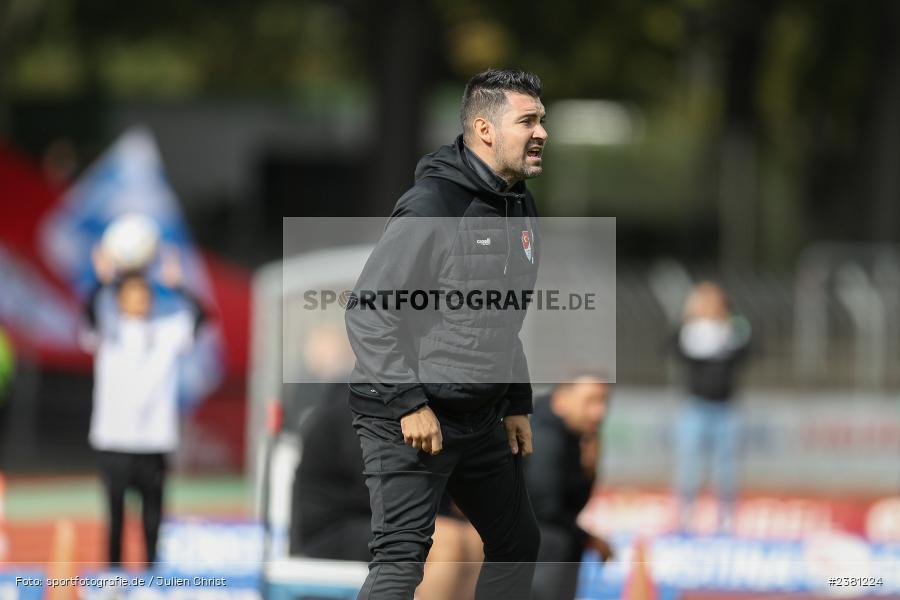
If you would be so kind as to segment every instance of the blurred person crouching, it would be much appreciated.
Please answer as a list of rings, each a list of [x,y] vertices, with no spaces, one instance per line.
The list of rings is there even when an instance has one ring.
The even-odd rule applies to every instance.
[[[580,562],[585,549],[594,549],[604,561],[611,557],[612,552],[607,542],[584,531],[577,523],[577,517],[589,500],[594,486],[599,463],[601,426],[608,410],[610,387],[600,376],[584,374],[556,386],[549,396],[536,400],[532,420],[533,439],[536,451],[526,462],[526,482],[534,511],[539,523],[541,538],[532,596],[533,600],[570,600],[575,597]]]
[[[85,311],[90,330],[85,342],[95,354],[93,405],[88,442],[98,453],[99,470],[107,498],[109,515],[108,557],[111,567],[121,564],[125,490],[135,487],[142,497],[142,516],[147,565],[155,564],[157,540],[163,509],[163,494],[167,455],[175,450],[178,444],[177,368],[179,359],[192,345],[196,331],[205,319],[205,313],[197,299],[183,287],[179,256],[173,251],[164,254],[160,282],[181,296],[184,305],[166,315],[154,315],[152,311],[154,296],[150,282],[142,272],[118,273],[112,260],[99,245],[93,252],[93,264],[98,283],[88,298]],[[103,310],[102,298],[107,292],[115,296],[114,308]]]
[[[741,428],[734,397],[738,368],[746,358],[751,336],[751,328],[746,319],[733,314],[726,291],[716,283],[704,281],[695,286],[686,300],[683,323],[678,331],[674,348],[684,368],[687,397],[675,421],[675,490],[678,496],[680,526],[683,531],[691,527],[694,505],[706,469],[707,459],[711,460],[711,478],[717,501],[717,519],[719,529],[725,531],[731,529],[738,484],[738,456]]]

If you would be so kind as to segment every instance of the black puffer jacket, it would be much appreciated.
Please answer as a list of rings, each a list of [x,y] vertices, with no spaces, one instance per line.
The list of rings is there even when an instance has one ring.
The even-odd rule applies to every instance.
[[[357,359],[350,381],[352,409],[357,413],[396,419],[426,403],[442,411],[471,413],[495,402],[505,402],[504,414],[526,414],[532,411],[532,392],[519,333],[526,311],[521,302],[509,303],[510,294],[521,301],[525,290],[534,290],[541,247],[535,204],[522,181],[506,192],[495,189],[476,172],[476,157],[464,148],[461,135],[456,142],[422,158],[417,168],[415,185],[400,198],[353,291],[358,299],[368,291],[404,291],[478,292],[482,301],[498,291],[503,302],[488,309],[455,304],[430,297],[427,309],[383,310],[379,300],[373,310],[351,302],[346,313],[347,331]]]

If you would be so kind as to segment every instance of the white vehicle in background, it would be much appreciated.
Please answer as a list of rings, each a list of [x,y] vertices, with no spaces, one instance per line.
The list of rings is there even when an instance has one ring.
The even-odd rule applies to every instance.
[[[344,331],[341,293],[352,288],[373,246],[365,244],[314,251],[267,265],[258,271],[253,281],[250,363],[246,445],[248,473],[255,495],[254,501],[255,513],[266,533],[263,572],[266,598],[300,600],[307,598],[354,598],[368,573],[365,562],[327,561],[288,556],[290,527],[293,515],[292,494],[295,472],[301,458],[300,425],[319,399],[304,394],[301,382],[312,381],[307,368],[311,362],[308,340],[324,327]],[[310,293],[319,303],[311,309]]]

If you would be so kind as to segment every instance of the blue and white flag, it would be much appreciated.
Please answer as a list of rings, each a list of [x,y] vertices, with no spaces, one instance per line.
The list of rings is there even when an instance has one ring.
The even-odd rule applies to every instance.
[[[0,279],[4,290],[0,297],[0,323],[5,323],[31,344],[66,350],[76,350],[79,319],[77,308],[61,293],[48,283],[43,274],[0,243]]]
[[[181,259],[185,285],[209,307],[214,303],[208,274],[193,243],[175,194],[167,180],[160,154],[152,133],[147,128],[132,128],[124,133],[79,179],[63,196],[57,208],[50,212],[41,225],[40,242],[43,257],[49,267],[84,297],[96,283],[91,258],[91,250],[99,241],[108,224],[118,216],[129,213],[145,214],[159,224],[162,245],[177,248]],[[202,328],[191,353],[181,364],[179,388],[183,405],[192,406],[216,387],[222,377],[222,334],[216,325]],[[162,289],[154,285],[157,299],[153,311],[163,313],[171,310],[176,300]],[[151,281],[158,280],[158,261],[148,270]]]

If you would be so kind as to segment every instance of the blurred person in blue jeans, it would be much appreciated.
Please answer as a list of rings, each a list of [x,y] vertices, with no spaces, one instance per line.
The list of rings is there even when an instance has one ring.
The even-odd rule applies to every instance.
[[[100,474],[107,498],[109,515],[108,558],[112,566],[120,565],[126,489],[135,488],[141,493],[146,564],[153,565],[156,559],[156,546],[163,508],[163,492],[167,455],[175,450],[178,444],[177,370],[179,358],[191,348],[196,330],[205,319],[205,313],[197,300],[183,287],[180,260],[174,251],[165,253],[161,275],[162,283],[183,298],[183,306],[168,314],[158,315],[152,313],[154,295],[150,283],[142,272],[119,273],[110,257],[98,245],[92,256],[98,283],[89,296],[85,308],[90,330],[85,343],[95,353],[93,405],[89,437],[90,444],[97,451]],[[105,311],[101,305],[106,291],[114,297],[114,306]]]
[[[694,504],[705,473],[708,460],[711,464],[711,478],[717,501],[718,528],[726,531],[731,528],[738,483],[738,456],[741,433],[740,421],[734,397],[738,369],[745,360],[751,337],[750,325],[744,318],[733,314],[728,296],[722,287],[710,281],[704,281],[697,284],[690,293],[685,305],[683,324],[678,331],[675,343],[676,353],[683,367],[687,397],[676,419],[674,432],[676,456],[675,489],[678,497],[680,528],[687,531],[692,521]]]
[[[603,561],[611,557],[612,551],[606,541],[583,530],[577,523],[577,517],[589,500],[595,483],[600,457],[600,431],[607,412],[611,388],[602,376],[582,374],[556,386],[548,396],[535,400],[532,422],[534,444],[539,450],[526,461],[526,484],[541,533],[541,541],[532,592],[532,600],[570,600],[575,597],[579,568],[585,549],[595,550]]]

